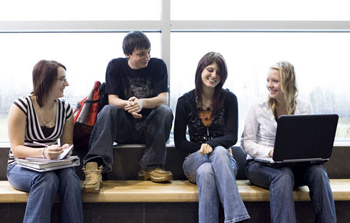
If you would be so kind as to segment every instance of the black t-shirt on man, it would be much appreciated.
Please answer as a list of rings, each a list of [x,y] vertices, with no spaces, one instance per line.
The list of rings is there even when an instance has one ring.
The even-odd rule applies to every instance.
[[[163,60],[155,58],[151,58],[148,63],[147,67],[136,70],[132,69],[128,64],[128,58],[118,58],[110,61],[107,67],[106,76],[106,93],[116,95],[120,98],[127,101],[130,97],[134,96],[138,98],[151,98],[165,92],[169,92],[168,79],[167,70],[166,65]],[[148,115],[152,109],[141,109],[143,110],[139,113],[143,115]]]

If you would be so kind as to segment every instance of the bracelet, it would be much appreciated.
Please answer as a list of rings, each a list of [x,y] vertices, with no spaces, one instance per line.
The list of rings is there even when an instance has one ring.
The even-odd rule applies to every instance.
[[[42,158],[45,159],[46,159],[45,154],[44,155],[45,149],[48,147],[44,147],[42,150]]]

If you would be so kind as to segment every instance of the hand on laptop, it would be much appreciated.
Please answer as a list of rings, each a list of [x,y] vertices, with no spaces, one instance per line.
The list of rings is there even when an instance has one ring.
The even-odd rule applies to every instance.
[[[273,157],[274,148],[273,150],[272,148],[268,154],[270,157]]]

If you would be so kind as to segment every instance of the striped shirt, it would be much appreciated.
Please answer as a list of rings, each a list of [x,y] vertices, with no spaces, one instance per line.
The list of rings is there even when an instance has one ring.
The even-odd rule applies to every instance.
[[[57,100],[57,106],[56,121],[51,134],[45,135],[43,130],[39,122],[38,116],[34,108],[34,105],[31,99],[30,95],[25,97],[19,98],[13,102],[17,107],[21,109],[26,116],[26,127],[24,145],[31,147],[43,147],[33,143],[35,141],[48,145],[57,144],[57,140],[61,137],[66,121],[72,117],[73,112],[70,104],[60,99]],[[10,149],[8,164],[14,163],[14,157]]]

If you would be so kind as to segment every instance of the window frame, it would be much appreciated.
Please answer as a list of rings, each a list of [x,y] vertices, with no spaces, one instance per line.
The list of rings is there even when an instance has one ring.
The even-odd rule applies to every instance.
[[[0,33],[30,33],[71,32],[75,33],[82,32],[125,32],[133,30],[140,30],[146,32],[160,32],[161,36],[161,56],[167,65],[169,76],[171,75],[170,71],[171,63],[170,53],[171,37],[171,32],[321,32],[350,32],[350,21],[272,21],[254,21],[250,20],[245,21],[239,20],[214,21],[178,20],[171,20],[171,0],[161,0],[161,16],[160,20],[150,20],[102,21],[98,20],[92,21],[0,21]],[[335,145],[350,145],[350,139],[343,142],[336,141]]]

